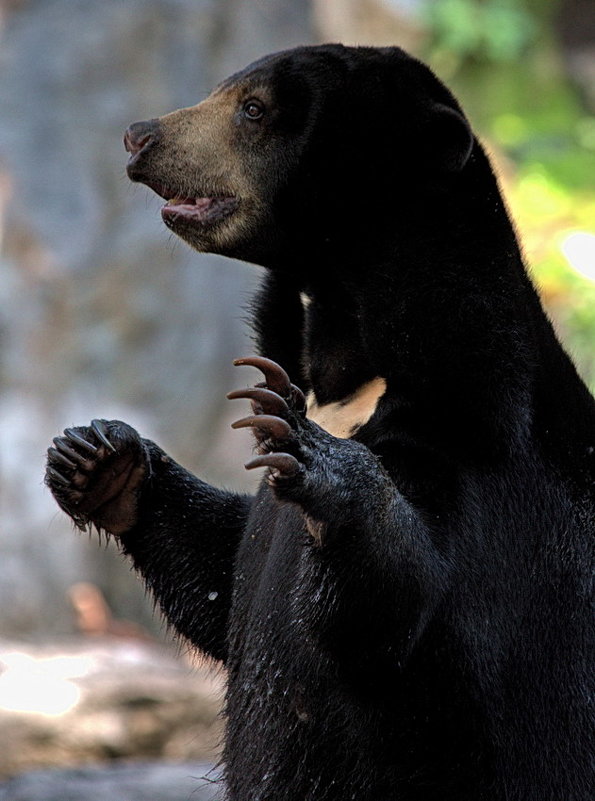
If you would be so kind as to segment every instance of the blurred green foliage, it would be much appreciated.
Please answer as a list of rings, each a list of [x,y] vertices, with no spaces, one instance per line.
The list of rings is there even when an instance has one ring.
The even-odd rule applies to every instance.
[[[595,119],[581,103],[580,95],[567,74],[554,27],[559,2],[545,0],[428,0],[423,4],[425,22],[430,33],[425,56],[457,94],[493,156],[534,277],[561,336],[591,388],[595,389]],[[584,247],[579,259],[571,258],[578,248],[566,246],[576,232],[588,232],[594,237],[575,237],[572,244]]]
[[[452,52],[463,58],[480,54],[490,61],[504,61],[516,58],[535,33],[534,20],[523,4],[512,0],[440,0],[425,3],[425,16],[434,38],[443,48]]]

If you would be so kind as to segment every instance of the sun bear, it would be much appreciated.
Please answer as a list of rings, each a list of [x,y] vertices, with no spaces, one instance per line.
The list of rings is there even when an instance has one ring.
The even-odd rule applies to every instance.
[[[58,502],[80,527],[94,526],[115,536],[179,634],[227,667],[225,778],[227,798],[238,801],[584,801],[594,796],[592,568],[595,524],[595,403],[558,342],[531,283],[491,165],[457,101],[428,67],[398,49],[323,45],[268,55],[222,83],[204,102],[127,129],[128,175],[164,197],[163,222],[194,248],[257,263],[266,269],[252,316],[259,354],[236,362],[259,368],[264,380],[229,397],[249,400],[252,412],[234,425],[253,429],[257,452],[246,467],[266,469],[255,497],[219,490],[196,478],[124,422],[99,420],[64,432],[49,449],[47,481]]]

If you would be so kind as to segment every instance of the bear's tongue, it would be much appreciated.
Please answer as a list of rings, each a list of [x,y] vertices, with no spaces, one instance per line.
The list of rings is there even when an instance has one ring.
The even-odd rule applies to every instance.
[[[237,206],[237,198],[229,197],[200,197],[196,198],[174,197],[163,206],[161,212],[163,217],[174,221],[179,218],[200,222],[214,221],[233,212]]]
[[[200,216],[202,213],[206,213],[216,199],[207,197],[203,198],[190,198],[176,197],[169,200],[166,205],[165,208],[179,212],[183,210],[185,213],[189,213]]]

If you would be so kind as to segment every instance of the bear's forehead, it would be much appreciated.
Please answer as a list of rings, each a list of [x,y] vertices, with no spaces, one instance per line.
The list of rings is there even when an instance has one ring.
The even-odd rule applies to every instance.
[[[365,59],[367,48],[348,47],[336,44],[304,46],[267,55],[253,62],[224,80],[217,86],[217,91],[241,84],[247,88],[254,88],[261,84],[268,85],[275,82],[278,78],[290,75],[307,75],[310,69],[319,70],[322,64],[327,69],[332,69],[333,65],[339,66]]]
[[[216,86],[212,93],[213,97],[224,95],[240,97],[254,92],[263,93],[268,95],[272,94],[273,83],[272,76],[263,71],[254,71],[256,72],[245,74],[239,74],[228,79]]]
[[[213,94],[234,88],[246,92],[268,89],[270,95],[277,99],[290,95],[293,91],[303,89],[307,85],[314,94],[330,94],[337,89],[343,89],[353,81],[366,83],[371,81],[374,86],[379,87],[382,75],[405,85],[413,83],[416,87],[421,80],[425,95],[439,94],[441,102],[448,102],[449,94],[427,67],[397,47],[375,48],[363,46],[351,47],[335,44],[300,47],[267,55],[228,77],[216,86]]]
[[[293,60],[291,51],[266,56],[252,63],[243,69],[233,74],[221,82],[217,87],[215,91],[219,91],[229,89],[237,86],[241,86],[247,89],[254,88],[261,84],[268,85],[272,82],[278,69],[284,65],[289,66]]]

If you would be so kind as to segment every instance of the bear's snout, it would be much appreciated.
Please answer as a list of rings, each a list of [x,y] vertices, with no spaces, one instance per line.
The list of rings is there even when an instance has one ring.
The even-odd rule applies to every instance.
[[[155,119],[137,122],[130,125],[124,135],[124,144],[126,151],[130,153],[131,157],[135,157],[143,150],[149,146],[156,140],[159,127],[159,120]]]

